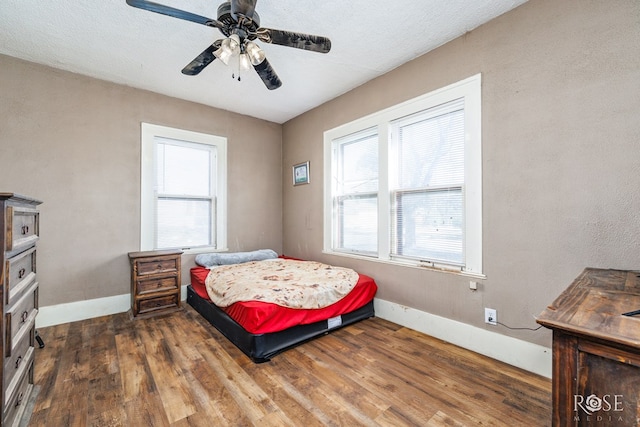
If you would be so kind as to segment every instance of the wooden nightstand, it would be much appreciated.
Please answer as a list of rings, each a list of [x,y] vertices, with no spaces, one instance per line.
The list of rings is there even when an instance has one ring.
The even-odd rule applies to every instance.
[[[132,252],[128,254],[131,265],[131,302],[132,306],[131,315],[135,318],[143,318],[172,312],[180,309],[181,291],[181,257],[182,251],[169,250],[155,251]]]

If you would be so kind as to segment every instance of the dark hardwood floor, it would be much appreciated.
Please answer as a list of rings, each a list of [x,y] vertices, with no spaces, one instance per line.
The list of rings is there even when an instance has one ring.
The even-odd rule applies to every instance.
[[[36,349],[35,380],[40,389],[29,426],[217,426],[221,425],[292,426],[456,426],[469,425],[542,426],[551,424],[551,384],[549,380],[471,352],[378,318],[362,321],[280,354],[268,363],[254,364],[185,303],[184,311],[160,317],[133,321],[125,313],[39,329],[46,348]]]

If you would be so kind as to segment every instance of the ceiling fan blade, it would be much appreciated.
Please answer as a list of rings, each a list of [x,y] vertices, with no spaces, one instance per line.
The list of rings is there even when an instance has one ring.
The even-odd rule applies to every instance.
[[[293,32],[266,28],[258,28],[257,35],[259,39],[267,43],[275,44],[322,53],[328,53],[331,48],[331,41],[326,37]]]
[[[222,28],[222,24],[216,20],[171,7],[144,0],[126,0],[127,4],[133,7],[157,13],[176,18],[212,27]]]
[[[239,17],[242,16],[252,19],[254,15],[256,2],[258,0],[231,0],[231,14],[233,18],[237,21],[239,21]]]
[[[282,83],[274,70],[266,58],[260,64],[254,65],[254,69],[260,77],[267,88],[267,89],[272,90],[279,88],[282,84]]]
[[[192,61],[186,66],[182,70],[182,74],[194,76],[198,74],[206,67],[212,62],[216,59],[214,52],[220,47],[222,40],[216,40],[212,45],[208,47],[199,55]]]

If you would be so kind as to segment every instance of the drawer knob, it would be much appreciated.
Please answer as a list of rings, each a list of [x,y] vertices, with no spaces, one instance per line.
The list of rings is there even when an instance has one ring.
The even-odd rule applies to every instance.
[[[22,401],[24,397],[24,393],[22,392],[20,392],[16,401],[16,407],[21,405]]]
[[[25,323],[29,316],[29,314],[27,310],[26,310],[22,313],[21,318],[21,323]]]
[[[21,229],[22,236],[23,235],[24,235],[28,234],[29,230],[29,226],[27,225],[23,225]]]
[[[18,358],[16,360],[15,364],[15,368],[18,369],[20,364],[22,360],[22,356],[18,356]]]
[[[21,279],[25,276],[26,273],[26,269],[25,268],[21,268],[18,273],[18,278]]]

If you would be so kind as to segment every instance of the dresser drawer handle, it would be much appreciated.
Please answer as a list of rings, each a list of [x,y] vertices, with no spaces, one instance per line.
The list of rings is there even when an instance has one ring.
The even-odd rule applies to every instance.
[[[25,276],[26,273],[26,269],[25,268],[21,268],[18,273],[18,278],[21,279]]]
[[[15,407],[16,405],[16,407],[20,406],[24,397],[24,393],[22,392],[20,392],[17,399]]]
[[[15,364],[15,368],[18,369],[22,360],[22,356],[18,356],[18,358],[16,360]]]
[[[23,225],[21,229],[22,236],[23,235],[24,235],[28,234],[29,230],[29,226],[27,225]]]
[[[25,323],[27,320],[29,316],[29,314],[27,310],[25,310],[22,314],[21,319],[21,323]]]

